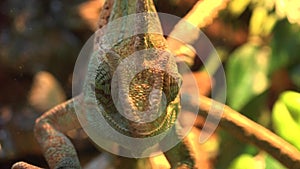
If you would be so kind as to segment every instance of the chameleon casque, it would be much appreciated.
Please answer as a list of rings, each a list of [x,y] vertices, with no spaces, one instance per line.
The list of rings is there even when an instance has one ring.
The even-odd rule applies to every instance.
[[[100,16],[99,24],[99,28],[122,17],[133,14],[146,13],[143,17],[137,17],[133,23],[123,23],[122,21],[120,26],[109,29],[105,32],[110,42],[100,37],[95,37],[95,48],[96,52],[88,66],[88,74],[90,74],[91,80],[87,80],[84,85],[83,93],[76,97],[51,109],[36,120],[34,132],[50,168],[81,168],[79,160],[74,147],[70,141],[64,134],[71,129],[82,128],[76,114],[76,106],[87,106],[91,97],[91,93],[95,95],[98,106],[102,107],[102,115],[110,126],[120,133],[127,136],[137,138],[145,138],[158,135],[166,131],[170,131],[179,138],[181,137],[176,128],[175,122],[180,107],[179,98],[179,92],[181,81],[181,77],[178,72],[174,56],[168,53],[168,47],[165,39],[162,34],[147,33],[150,28],[154,25],[161,27],[158,18],[154,4],[152,0],[106,0]],[[172,168],[194,168],[194,159],[186,141],[181,141],[171,149],[164,153]],[[116,69],[120,63],[134,53],[138,51],[150,50],[151,48],[152,53],[142,53],[133,60],[131,65],[126,65],[119,70],[113,82],[112,76],[116,73]],[[119,162],[113,167],[118,168],[126,168],[130,163],[134,163],[136,159],[129,160],[124,157],[119,157]],[[14,169],[39,168],[24,162],[18,162],[12,168]],[[125,31],[142,32],[146,33],[137,33],[133,36],[124,38]],[[114,42],[108,52],[104,50],[106,43]],[[122,102],[115,102],[113,99],[113,90],[117,98],[121,98]],[[140,71],[137,73],[131,72],[138,67]],[[129,78],[132,74],[134,78]],[[122,148],[126,150],[127,146]],[[134,168],[134,164],[130,166]]]

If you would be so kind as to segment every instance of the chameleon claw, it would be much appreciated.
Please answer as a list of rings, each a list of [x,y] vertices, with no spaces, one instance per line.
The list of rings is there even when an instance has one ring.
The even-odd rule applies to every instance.
[[[194,168],[187,164],[180,164],[175,168],[178,169],[194,169]]]
[[[11,169],[42,169],[42,168],[29,164],[25,162],[18,162],[14,164]]]

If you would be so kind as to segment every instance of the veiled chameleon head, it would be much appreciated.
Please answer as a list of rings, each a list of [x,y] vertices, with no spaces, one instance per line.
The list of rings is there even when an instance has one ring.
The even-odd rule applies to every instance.
[[[132,52],[131,54],[126,57],[121,58],[114,54],[108,54],[106,57],[118,62],[119,63],[105,62],[99,65],[98,72],[103,75],[96,77],[96,97],[99,103],[104,107],[105,111],[103,114],[112,127],[127,135],[137,137],[146,137],[152,135],[156,135],[166,130],[171,127],[175,120],[178,110],[175,111],[169,107],[174,107],[175,102],[173,101],[177,98],[181,83],[181,78],[178,72],[174,57],[164,48],[145,48],[141,50]],[[111,66],[116,64],[116,68]],[[113,51],[118,51],[118,48]],[[107,81],[102,80],[107,79]]]

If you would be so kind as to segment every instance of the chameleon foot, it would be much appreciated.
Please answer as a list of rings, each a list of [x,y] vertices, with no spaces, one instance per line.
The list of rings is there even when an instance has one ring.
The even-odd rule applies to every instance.
[[[195,169],[189,165],[185,164],[181,164],[177,166],[176,169]]]
[[[23,162],[19,162],[15,163],[12,167],[12,169],[43,169],[41,168],[36,166]]]

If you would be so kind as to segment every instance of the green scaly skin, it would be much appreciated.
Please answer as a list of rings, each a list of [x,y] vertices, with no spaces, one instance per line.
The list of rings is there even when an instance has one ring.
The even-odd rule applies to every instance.
[[[135,52],[146,49],[156,49],[162,51],[168,50],[164,37],[159,34],[140,34],[126,39],[122,39],[122,32],[124,28],[120,27],[113,30],[113,38],[120,39],[120,42],[114,45],[111,50],[122,57],[114,59],[114,55],[106,54],[99,54],[100,65],[96,65],[90,64],[89,67],[97,66],[96,84],[85,84],[85,89],[87,93],[91,90],[95,90],[98,103],[104,108],[105,112],[101,112],[111,126],[123,134],[130,136],[143,138],[152,136],[168,130],[172,130],[172,134],[176,137],[181,137],[173,126],[179,110],[179,100],[178,96],[179,86],[177,82],[180,76],[177,70],[176,64],[172,65],[168,65],[175,78],[164,71],[152,69],[146,69],[137,75],[131,82],[130,87],[129,96],[122,96],[129,100],[129,107],[124,107],[124,109],[133,110],[145,110],[150,109],[148,101],[150,94],[149,89],[155,89],[160,92],[155,93],[154,97],[158,99],[155,101],[159,104],[162,98],[162,93],[164,93],[167,100],[167,104],[170,109],[165,108],[161,116],[153,122],[141,124],[129,120],[120,115],[116,114],[117,110],[113,103],[110,91],[110,86],[107,88],[103,87],[111,84],[111,77],[120,61]],[[36,120],[35,131],[35,135],[43,151],[50,168],[81,168],[75,149],[65,134],[69,130],[81,127],[76,115],[75,109],[76,105],[81,104],[82,100],[86,98],[82,94],[74,98],[51,109]],[[144,12],[156,12],[155,7],[152,0],[124,0],[120,1],[106,0],[99,21],[99,28],[103,27],[105,24],[123,16]],[[175,147],[164,153],[170,163],[172,168],[194,168],[194,160],[190,152],[187,142],[179,142]],[[133,169],[138,167],[138,160],[129,158],[119,157],[114,168],[124,168],[126,165]],[[142,22],[134,24],[134,30],[143,29],[147,29],[152,21],[147,18]],[[161,58],[158,52],[154,58],[148,58],[160,64],[169,64],[169,58]],[[34,168],[35,167],[23,162],[18,162],[11,168],[16,169]],[[98,46],[105,42],[99,42],[96,36],[95,45]],[[152,109],[157,113],[161,111],[160,107]],[[136,119],[143,115],[137,114]],[[120,77],[119,81],[125,80]],[[119,88],[126,87],[121,85]],[[142,26],[139,24],[146,24]],[[147,32],[147,30],[142,31]]]

